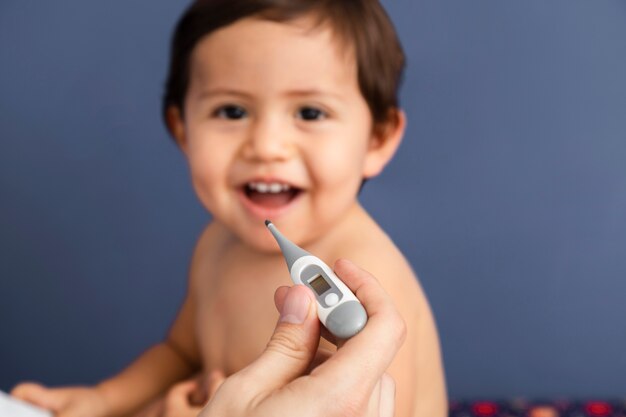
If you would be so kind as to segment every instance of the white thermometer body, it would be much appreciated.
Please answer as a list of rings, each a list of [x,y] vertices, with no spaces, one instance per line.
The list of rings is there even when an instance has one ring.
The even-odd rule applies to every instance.
[[[270,221],[266,221],[265,224],[276,239],[286,260],[292,281],[296,284],[304,285],[310,288],[316,297],[318,316],[323,325],[336,337],[340,339],[346,339],[352,337],[364,327],[367,321],[367,315],[363,307],[355,296],[350,290],[323,261],[307,252],[284,237]]]

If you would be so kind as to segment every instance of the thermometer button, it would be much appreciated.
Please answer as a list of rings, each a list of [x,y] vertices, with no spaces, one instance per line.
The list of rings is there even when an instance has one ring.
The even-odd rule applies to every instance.
[[[327,295],[324,300],[326,304],[330,307],[330,306],[334,306],[339,300],[339,298],[337,294],[335,293],[331,293]]]

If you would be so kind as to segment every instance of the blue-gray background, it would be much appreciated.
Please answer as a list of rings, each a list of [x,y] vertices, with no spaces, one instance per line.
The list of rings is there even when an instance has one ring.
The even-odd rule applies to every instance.
[[[400,32],[409,60],[401,99],[410,119],[404,144],[386,172],[366,186],[361,200],[406,254],[420,277],[438,320],[451,398],[530,396],[623,396],[626,383],[626,2],[619,0],[475,0],[387,0],[386,5]],[[23,378],[50,384],[91,383],[115,372],[164,334],[183,296],[188,259],[198,233],[209,218],[193,196],[183,158],[169,140],[158,116],[171,30],[186,1],[146,0],[121,1],[67,0],[61,2],[2,0],[0,11],[0,389],[6,390]]]

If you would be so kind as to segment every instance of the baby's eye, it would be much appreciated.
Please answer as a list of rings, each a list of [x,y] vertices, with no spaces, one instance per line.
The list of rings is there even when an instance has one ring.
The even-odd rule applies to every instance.
[[[243,118],[247,116],[247,113],[245,109],[239,106],[235,105],[226,105],[219,108],[215,111],[213,115],[217,117],[227,119],[238,120]]]
[[[326,118],[326,113],[319,109],[312,107],[302,107],[298,112],[297,117],[307,121],[320,120]]]

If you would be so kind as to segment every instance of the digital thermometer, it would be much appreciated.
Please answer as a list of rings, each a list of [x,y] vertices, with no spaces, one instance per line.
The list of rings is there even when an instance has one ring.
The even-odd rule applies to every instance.
[[[365,325],[367,321],[367,315],[365,310],[353,293],[349,289],[322,260],[312,255],[289,240],[280,233],[274,224],[266,220],[266,225],[278,243],[285,259],[293,282],[307,286],[312,290],[316,298],[318,316],[323,325],[335,336],[339,339],[347,339],[358,333]]]

